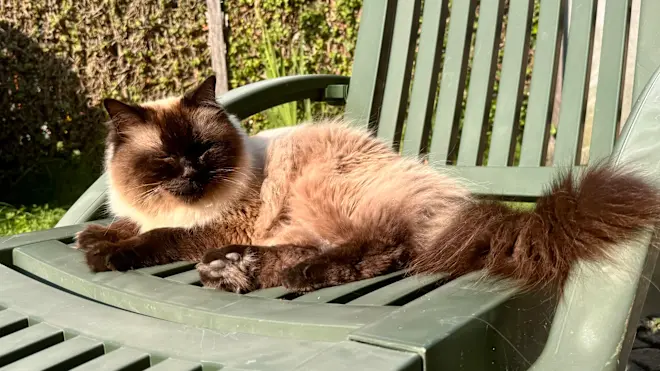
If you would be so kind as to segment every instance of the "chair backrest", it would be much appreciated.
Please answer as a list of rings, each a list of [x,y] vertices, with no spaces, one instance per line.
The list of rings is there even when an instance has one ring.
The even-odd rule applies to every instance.
[[[598,0],[399,0],[364,0],[346,112],[346,117],[360,121],[367,119],[379,136],[389,141],[404,154],[426,156],[431,165],[449,167],[472,184],[474,192],[521,199],[537,197],[555,173],[557,167],[575,166],[585,162],[581,157],[587,99],[592,61],[599,61],[599,68],[590,146],[588,156],[590,162],[606,157],[612,151],[621,121],[627,54],[636,53],[635,79],[630,100],[635,98],[660,62],[660,53],[649,40],[660,35],[660,23],[655,18],[660,12],[660,0],[608,0],[602,4],[603,17],[600,53],[593,52]],[[551,134],[555,92],[561,93],[555,134]],[[640,6],[639,29],[630,27],[631,5]],[[546,166],[546,157],[551,136],[555,153],[550,166]],[[630,40],[637,41],[637,48],[629,50]],[[525,79],[532,74],[527,89]],[[558,84],[558,70],[562,78]]]

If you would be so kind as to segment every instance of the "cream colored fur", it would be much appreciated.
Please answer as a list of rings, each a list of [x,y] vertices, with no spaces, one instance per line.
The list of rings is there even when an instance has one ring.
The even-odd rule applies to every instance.
[[[145,202],[137,205],[129,200],[117,182],[120,182],[120,174],[115,174],[115,169],[111,166],[114,150],[112,145],[107,146],[105,153],[105,167],[108,174],[108,208],[114,216],[129,218],[141,226],[141,233],[157,228],[173,227],[192,228],[206,225],[221,218],[234,210],[234,204],[249,191],[249,184],[254,181],[255,176],[260,177],[263,170],[267,145],[272,139],[287,132],[289,128],[275,129],[271,131],[266,131],[252,137],[248,137],[241,125],[239,120],[234,116],[230,116],[230,120],[241,135],[245,151],[233,192],[228,197],[226,194],[216,195],[212,192],[209,196],[193,204],[187,204],[180,202],[164,191],[157,189],[159,198],[158,202]],[[141,144],[150,143],[158,140],[149,129],[138,128],[130,136],[131,140],[142,141]],[[143,106],[166,110],[172,105],[178,103],[179,98],[167,98],[162,100],[144,103]]]
[[[449,220],[468,197],[470,193],[453,179],[438,172],[414,159],[402,157],[392,151],[387,144],[376,139],[364,130],[352,128],[345,122],[329,120],[320,123],[301,125],[273,141],[268,149],[265,181],[261,189],[262,206],[255,227],[255,245],[295,244],[334,247],[351,241],[388,239],[399,233],[411,233],[415,236],[406,239],[426,248],[433,238],[448,224]],[[283,207],[288,211],[287,222],[277,223],[277,216],[284,212]]]

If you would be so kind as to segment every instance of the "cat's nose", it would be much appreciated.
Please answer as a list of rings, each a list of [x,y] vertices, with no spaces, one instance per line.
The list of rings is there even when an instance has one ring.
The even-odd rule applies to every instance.
[[[195,169],[192,167],[186,166],[185,168],[184,166],[182,177],[185,178],[192,178],[196,173]]]

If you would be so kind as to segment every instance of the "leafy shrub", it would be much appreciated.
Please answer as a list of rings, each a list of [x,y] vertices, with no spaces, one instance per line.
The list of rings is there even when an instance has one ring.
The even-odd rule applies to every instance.
[[[137,102],[182,92],[212,72],[207,44],[206,7],[204,2],[189,0],[84,0],[77,1],[8,0],[3,3],[3,20],[0,24],[0,176],[1,199],[14,204],[49,203],[64,205],[72,203],[100,173],[101,168],[104,130],[101,122],[106,119],[99,102],[105,97],[120,97]]]
[[[229,25],[228,56],[230,80],[230,86],[234,87],[261,80],[267,77],[310,73],[350,75],[357,34],[357,27],[363,0],[338,0],[334,1],[310,0],[235,0],[225,2]],[[253,133],[263,129],[292,123],[292,109],[295,107],[297,121],[313,116],[338,113],[338,111],[320,104],[305,105],[284,105],[248,119],[244,123],[249,132]],[[265,40],[270,40],[273,49],[266,51],[264,47]]]
[[[61,208],[51,208],[47,205],[43,206],[33,206],[30,208],[23,207],[18,209],[6,204],[0,204],[0,236],[9,235],[44,229],[52,228],[64,214],[65,210]]]

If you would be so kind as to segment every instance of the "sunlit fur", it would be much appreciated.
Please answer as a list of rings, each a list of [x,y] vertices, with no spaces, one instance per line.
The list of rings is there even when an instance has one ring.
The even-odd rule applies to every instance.
[[[237,121],[216,103],[212,78],[193,91],[177,98],[131,106],[115,101],[105,101],[112,118],[107,145],[106,167],[110,178],[110,208],[124,222],[107,228],[89,227],[79,236],[78,245],[86,251],[88,263],[93,270],[127,269],[182,260],[199,261],[198,268],[204,285],[237,292],[282,285],[294,291],[306,291],[363,279],[408,267],[412,273],[446,273],[453,277],[480,269],[495,277],[512,278],[520,287],[528,289],[548,285],[560,291],[572,266],[579,261],[594,261],[607,258],[615,244],[634,238],[640,230],[654,226],[660,219],[660,198],[656,189],[641,177],[605,163],[587,170],[577,181],[570,173],[558,178],[531,211],[514,210],[502,204],[477,200],[454,178],[415,159],[401,156],[366,129],[358,129],[340,120],[323,120],[248,138]],[[223,176],[209,177],[192,191],[182,179],[185,169],[162,173],[168,165],[158,158],[172,156],[175,161],[200,159],[207,147],[215,150],[213,160],[205,162],[207,171]],[[186,150],[199,147],[199,141],[208,145],[195,152]]]
[[[147,114],[145,119],[124,111],[116,112],[111,122],[111,132],[108,137],[106,147],[105,166],[109,176],[109,208],[115,216],[130,218],[139,224],[142,232],[161,227],[190,227],[204,225],[220,217],[236,202],[249,191],[250,185],[257,180],[252,168],[262,166],[263,160],[252,155],[252,146],[245,141],[245,134],[220,107],[201,105],[197,102],[185,102],[180,98],[170,98],[144,103],[139,105]],[[191,198],[187,198],[172,192],[171,183],[183,177],[183,169],[175,169],[167,174],[159,174],[163,168],[187,159],[194,161],[200,157],[208,145],[215,154],[209,165],[212,176],[202,182],[203,191]],[[194,146],[205,146],[196,152]],[[158,159],[171,156],[165,160]]]

